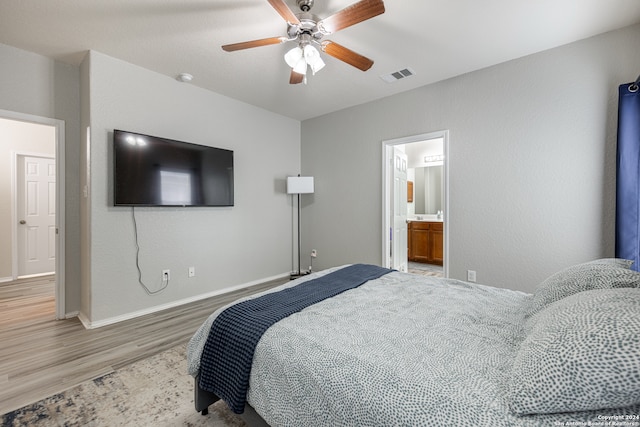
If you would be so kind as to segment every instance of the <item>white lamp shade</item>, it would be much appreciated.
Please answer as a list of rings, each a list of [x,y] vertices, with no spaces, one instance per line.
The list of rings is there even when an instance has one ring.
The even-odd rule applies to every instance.
[[[284,58],[286,63],[292,68],[294,68],[299,61],[303,58],[303,50],[298,47],[294,47],[285,54]]]
[[[286,62],[296,73],[301,74],[306,74],[307,63],[304,57],[303,50],[299,47],[295,47],[287,52],[284,57]]]
[[[324,62],[321,58],[319,53],[317,49],[310,45],[306,45],[303,50],[304,54],[304,58],[307,64],[311,67],[313,74],[314,74],[325,66]]]
[[[314,74],[326,66],[324,62],[319,56],[313,63],[309,64],[312,70],[313,75]]]
[[[287,194],[305,194],[314,193],[314,178],[312,177],[292,176],[294,177],[287,177]]]
[[[306,75],[307,65],[307,64],[304,58],[301,58],[296,64],[293,68],[293,71],[299,74],[301,74]]]

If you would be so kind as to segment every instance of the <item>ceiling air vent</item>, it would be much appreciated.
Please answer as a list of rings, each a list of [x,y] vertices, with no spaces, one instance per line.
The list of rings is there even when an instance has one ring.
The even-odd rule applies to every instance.
[[[415,74],[413,70],[409,68],[406,68],[399,71],[394,72],[386,75],[381,75],[380,78],[384,81],[388,83],[392,83],[398,80],[408,77],[412,76]]]

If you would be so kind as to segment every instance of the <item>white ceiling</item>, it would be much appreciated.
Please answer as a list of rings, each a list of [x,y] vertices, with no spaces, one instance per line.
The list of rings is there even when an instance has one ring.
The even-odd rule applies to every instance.
[[[284,53],[294,44],[273,45],[229,53],[219,47],[224,44],[285,35],[286,23],[266,0],[0,0],[0,42],[78,66],[87,50],[92,49],[108,55],[172,77],[184,72],[194,75],[192,84],[296,119],[303,120],[384,97],[475,70],[640,22],[640,0],[385,0],[386,13],[325,37],[376,61],[371,70],[364,72],[323,54],[327,66],[317,74],[309,77],[307,85],[290,85],[288,68],[283,59]],[[317,0],[312,12],[322,19],[355,2],[355,0]],[[379,76],[410,67],[416,75],[390,84],[382,81]],[[297,11],[294,0],[286,0],[292,10]]]

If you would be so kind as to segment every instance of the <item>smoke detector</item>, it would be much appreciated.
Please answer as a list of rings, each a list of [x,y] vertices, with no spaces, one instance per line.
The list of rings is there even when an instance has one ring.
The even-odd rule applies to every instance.
[[[176,76],[176,80],[180,82],[186,82],[184,83],[191,82],[193,79],[193,75],[192,75],[188,73],[181,73]]]

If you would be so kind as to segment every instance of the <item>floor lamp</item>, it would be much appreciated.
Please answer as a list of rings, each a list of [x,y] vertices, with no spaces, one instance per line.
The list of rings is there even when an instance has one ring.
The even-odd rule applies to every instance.
[[[309,194],[314,193],[314,177],[291,176],[293,177],[287,177],[287,194],[297,195],[298,215],[297,219],[298,225],[298,231],[297,235],[298,243],[298,247],[297,251],[298,257],[298,267],[296,272],[292,273],[290,278],[294,279],[303,275],[308,274],[308,272],[301,272],[301,235],[300,231],[301,217],[301,213],[300,194]]]

